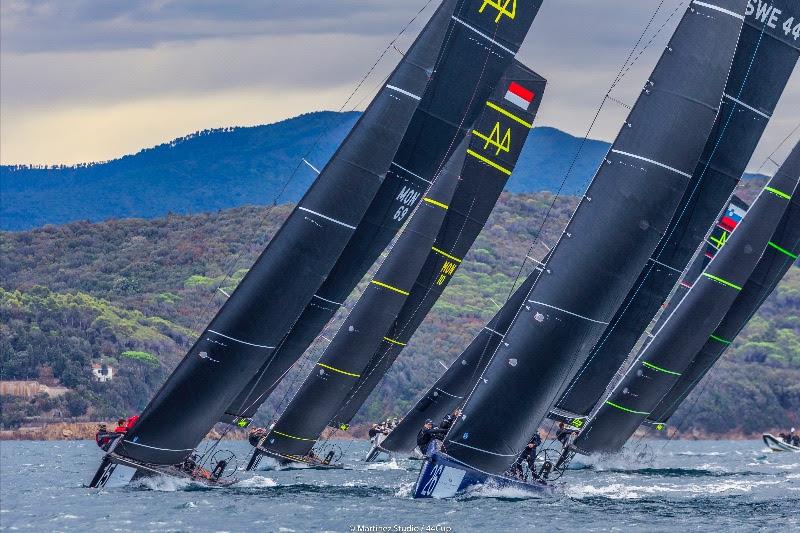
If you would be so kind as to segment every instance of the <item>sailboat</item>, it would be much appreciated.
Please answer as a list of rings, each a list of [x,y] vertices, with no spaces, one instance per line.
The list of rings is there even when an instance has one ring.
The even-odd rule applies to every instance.
[[[424,462],[413,493],[416,498],[447,497],[479,485],[522,486],[533,492],[545,492],[552,463],[545,464],[537,478],[526,483],[505,474],[531,438],[572,375],[585,360],[653,254],[688,187],[714,125],[742,26],[746,4],[745,0],[728,0],[711,3],[692,1],[619,134],[531,288],[496,351],[463,403],[463,413],[450,429],[440,451],[433,452]]]
[[[343,304],[345,300],[391,241],[416,207],[435,176],[443,167],[478,116],[497,82],[511,63],[541,6],[541,0],[522,3],[478,0],[447,0],[439,10],[450,15],[437,61],[431,71],[431,78],[424,92],[419,92],[420,100],[382,186],[356,228],[350,240],[319,289],[272,355],[251,378],[227,409],[223,420],[238,423],[244,427]]]
[[[372,358],[386,347],[404,347],[407,336],[393,335],[392,327],[411,298],[420,322],[433,303],[444,285],[462,259],[453,254],[470,245],[480,228],[473,225],[465,236],[463,225],[470,213],[471,200],[485,188],[497,192],[489,198],[497,198],[505,181],[511,173],[527,138],[545,83],[544,79],[515,61],[484,104],[481,115],[423,197],[422,202],[379,269],[310,373],[278,419],[260,438],[253,457],[266,455],[283,462],[312,463],[321,453],[309,454],[327,425],[346,430],[348,425],[336,417],[354,387],[358,387]],[[438,272],[422,271],[429,265],[438,266]],[[427,309],[421,310],[419,301],[423,299]],[[481,210],[488,216],[491,204]],[[248,468],[254,467],[258,461],[252,460]],[[460,244],[454,251],[452,244]]]
[[[320,287],[351,240],[358,225],[378,195],[434,72],[458,0],[447,0],[442,3],[339,148],[252,267],[165,383],[146,407],[135,425],[111,444],[90,484],[93,488],[103,486],[119,463],[133,468],[141,474],[159,474],[181,476],[212,484],[224,482],[232,469],[230,456],[211,464],[215,451],[199,455],[195,449],[212,427],[223,418],[231,403],[275,353],[279,344],[317,294]]]
[[[675,386],[708,342],[727,346],[733,339],[719,336],[717,329],[738,298],[766,252],[770,248],[768,262],[774,261],[777,253],[778,265],[792,264],[797,255],[784,248],[787,243],[772,240],[790,206],[800,200],[800,144],[798,144],[752,205],[747,214],[668,318],[649,344],[641,351],[623,378],[614,388],[574,442],[571,448],[583,454],[618,452],[628,439]]]
[[[761,14],[747,8],[745,22],[723,96],[721,111],[691,182],[650,263],[642,272],[585,362],[575,375],[549,415],[551,419],[562,421],[580,428],[588,415],[596,408],[611,382],[669,296],[712,224],[716,220],[741,177],[771,117],[798,60],[798,42],[779,27],[773,28]],[[774,6],[796,20],[800,17],[800,8],[796,2],[783,0]]]

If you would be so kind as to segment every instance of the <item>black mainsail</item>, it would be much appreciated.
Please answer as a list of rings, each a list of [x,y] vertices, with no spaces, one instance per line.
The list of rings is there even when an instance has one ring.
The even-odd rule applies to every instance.
[[[428,88],[423,94],[417,111],[380,190],[330,274],[277,349],[226,410],[225,421],[251,418],[291,367],[312,343],[395,235],[420,200],[422,195],[476,119],[497,82],[512,62],[540,7],[542,0],[532,0],[524,3],[477,0],[459,0],[446,32],[447,36]]]
[[[680,405],[731,344],[796,261],[800,252],[800,186],[792,196],[790,203],[757,266],[723,319],[669,392],[658,404],[647,417],[646,421],[652,425],[663,428]],[[800,163],[795,162],[795,174],[800,173]],[[795,146],[795,152],[800,151]]]
[[[553,409],[551,417],[580,425],[581,418],[588,416],[603,395],[607,385],[633,349],[638,340],[667,298],[741,177],[754,151],[797,62],[800,49],[797,42],[778,25],[769,24],[761,12],[748,10],[723,99],[721,111],[687,190],[658,247],[589,356]],[[782,8],[785,16],[800,19],[800,3],[792,0],[783,0],[772,4]]]
[[[745,285],[754,270],[788,207],[800,177],[800,149],[796,148],[759,196],[741,222],[652,340],[640,353],[623,378],[589,421],[574,443],[575,451],[586,454],[618,451],[679,379],[696,355],[711,337]]]
[[[584,361],[655,250],[688,185],[713,127],[742,26],[746,0],[717,0],[713,3],[692,1],[611,148],[492,359],[467,400],[462,417],[452,426],[444,445],[448,455],[464,465],[488,474],[503,473],[520,453],[571,376]]]
[[[433,385],[380,444],[381,448],[395,452],[411,452],[416,446],[417,433],[427,418],[437,422],[462,404],[478,377],[482,373],[506,332],[518,310],[523,304],[537,276],[532,275],[527,277],[495,315]]]
[[[416,96],[424,91],[439,53],[451,15],[445,7],[436,13],[337,151],[233,293],[145,409],[138,421],[114,450],[117,456],[155,465],[181,464],[221,417],[231,402],[269,357],[328,275],[378,191],[419,102]]]
[[[384,335],[395,342],[384,341],[371,357],[369,364],[330,423],[334,427],[340,427],[349,423],[394,362],[444,291],[488,219],[517,162],[528,136],[546,85],[546,81],[516,61],[497,86],[493,95],[487,102],[482,121],[486,131],[473,140],[473,146],[465,165],[460,183],[432,249],[397,318]],[[532,98],[531,104],[518,100],[519,106],[511,102],[519,96],[509,90],[513,89]],[[495,132],[503,132],[500,139]],[[496,146],[499,141],[503,148]]]
[[[405,343],[386,335],[412,294],[420,291],[418,284],[421,269],[435,257],[435,264],[440,267],[442,257],[450,264],[456,264],[450,247],[440,248],[438,238],[445,229],[454,230],[454,220],[463,223],[465,215],[462,211],[453,209],[463,207],[463,200],[457,207],[453,202],[456,191],[473,191],[475,186],[496,190],[495,200],[510,173],[526,139],[531,125],[533,104],[528,102],[511,105],[505,98],[510,86],[519,93],[524,89],[533,96],[528,79],[543,80],[523,66],[515,64],[497,87],[493,97],[485,103],[483,112],[469,135],[462,142],[425,195],[422,202],[369,285],[347,317],[318,362],[273,427],[262,449],[280,455],[302,456],[307,453],[362,376],[373,355],[384,346],[398,346]]]

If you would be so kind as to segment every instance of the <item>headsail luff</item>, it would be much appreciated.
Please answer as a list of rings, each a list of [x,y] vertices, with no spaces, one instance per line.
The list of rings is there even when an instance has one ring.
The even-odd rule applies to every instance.
[[[512,61],[531,25],[542,0],[532,0],[517,4],[515,0],[513,10],[507,10],[499,3],[476,0],[459,0],[447,32],[447,38],[430,83],[380,190],[330,274],[276,351],[228,408],[225,419],[229,421],[237,417],[251,418],[289,369],[312,343],[398,231],[431,182],[475,120],[498,80]]]
[[[572,375],[586,358],[652,254],[685,191],[715,121],[744,18],[746,0],[716,0],[712,3],[692,1],[623,127],[505,337],[467,401],[462,418],[454,424],[444,445],[448,454],[466,466],[491,474],[501,474],[518,456]]]
[[[381,342],[387,327],[395,319],[434,240],[455,191],[466,154],[468,138],[465,138],[424,196],[423,200],[389,254],[315,365],[281,415],[272,426],[260,448],[282,455],[305,456],[312,448],[352,386],[360,376],[369,361],[369,357]]]
[[[781,26],[768,25],[763,13],[748,9],[719,115],[687,191],[666,231],[665,236],[597,344],[556,405],[554,418],[572,419],[587,416],[604,394],[607,385],[634,348],[635,344],[664,303],[742,175],[774,110],[800,55],[799,42],[786,34]],[[800,3],[793,0],[780,0],[771,4],[783,10],[784,16],[800,20]]]
[[[720,324],[698,353],[694,356],[691,363],[668,393],[658,404],[647,417],[647,421],[653,425],[665,425],[684,400],[722,355],[772,292],[800,255],[800,186],[793,195],[790,204],[755,269]]]
[[[575,450],[585,454],[618,451],[679,379],[694,358],[713,334],[752,274],[789,205],[800,178],[800,148],[796,148],[761,193],[725,245],[716,255],[646,348],[640,353],[625,375],[591,419],[574,443]]]
[[[536,279],[536,275],[529,275],[501,308],[436,382],[422,397],[381,443],[381,449],[397,452],[411,452],[416,446],[416,437],[426,419],[439,420],[462,404],[478,377],[484,370],[494,352],[501,341],[518,310],[522,305]]]
[[[332,268],[377,193],[419,102],[416,96],[424,91],[443,42],[451,13],[441,9],[436,13],[337,151],[233,293],[145,409],[137,423],[115,450],[116,455],[147,463],[165,465],[182,463],[221,417],[231,402],[274,351],[277,345],[311,299]]]
[[[503,138],[509,133],[509,142],[506,151],[481,138],[473,138],[472,154],[465,165],[461,180],[436,241],[397,319],[385,335],[399,343],[384,342],[372,356],[369,364],[330,424],[334,427],[349,423],[403,350],[447,286],[485,224],[516,164],[526,141],[544,92],[546,81],[516,60],[498,84],[491,98],[486,102],[481,129],[484,137],[490,138],[498,125]],[[512,104],[506,97],[512,84],[531,92],[534,96],[527,110]],[[491,162],[500,163],[500,168],[485,163],[478,157],[489,157]]]

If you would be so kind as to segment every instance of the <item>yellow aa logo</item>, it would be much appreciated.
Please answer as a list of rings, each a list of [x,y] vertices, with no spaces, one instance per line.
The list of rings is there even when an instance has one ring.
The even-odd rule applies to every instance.
[[[501,138],[501,127],[499,122],[497,122],[489,136],[487,136],[476,130],[473,130],[473,134],[477,137],[485,141],[484,150],[487,150],[491,146],[495,147],[496,151],[495,155],[499,155],[500,151],[508,152],[510,151],[511,143],[511,130],[509,127]]]
[[[726,243],[729,236],[729,232],[723,230],[721,235],[718,237],[711,236],[710,241],[716,245],[717,249],[721,249]]]
[[[498,13],[494,23],[499,23],[502,17],[506,16],[513,20],[514,18],[515,20],[517,0],[484,0],[482,5],[479,10],[479,13],[483,13],[487,6],[496,9]],[[509,9],[509,5],[511,5],[510,11]]]

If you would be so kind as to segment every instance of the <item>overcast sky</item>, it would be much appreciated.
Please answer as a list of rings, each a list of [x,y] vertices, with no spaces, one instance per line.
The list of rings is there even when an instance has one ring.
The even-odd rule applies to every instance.
[[[429,0],[2,0],[0,18],[0,160],[4,163],[69,163],[110,159],[198,130],[213,127],[263,124],[315,110],[339,109],[357,83],[392,39]],[[660,0],[546,0],[518,57],[550,81],[537,122],[584,136],[599,103]],[[685,0],[665,0],[646,41],[652,41],[612,94],[622,102],[632,104],[685,6]],[[800,74],[796,71],[750,167],[755,169],[800,121]],[[439,1],[433,0],[381,63],[348,108],[363,108],[385,74],[393,67]],[[612,102],[604,111],[590,136],[611,141],[628,110]],[[786,156],[786,146],[776,157]]]

